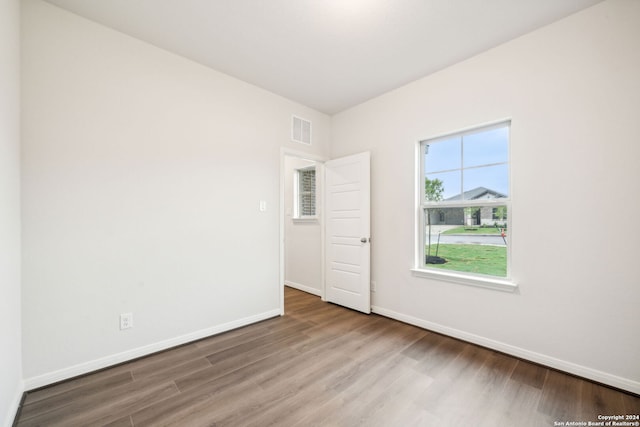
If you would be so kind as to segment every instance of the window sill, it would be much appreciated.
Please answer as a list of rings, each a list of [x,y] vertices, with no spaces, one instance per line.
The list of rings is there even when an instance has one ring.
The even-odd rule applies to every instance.
[[[318,221],[318,217],[316,216],[312,217],[294,218],[291,220],[295,223],[317,223]]]
[[[502,279],[469,275],[452,272],[437,271],[421,268],[412,268],[411,271],[414,276],[419,277],[441,280],[465,285],[486,288],[506,292],[515,292],[519,288],[517,284],[507,279]]]

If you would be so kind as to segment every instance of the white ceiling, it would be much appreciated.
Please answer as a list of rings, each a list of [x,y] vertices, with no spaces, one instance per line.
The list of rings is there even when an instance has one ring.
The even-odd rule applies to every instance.
[[[326,113],[333,114],[458,62],[592,5],[602,0],[46,0],[51,3],[97,22]]]

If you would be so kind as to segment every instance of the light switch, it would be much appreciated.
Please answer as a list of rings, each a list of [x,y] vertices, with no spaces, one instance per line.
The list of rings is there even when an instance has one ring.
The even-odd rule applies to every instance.
[[[267,207],[266,205],[266,201],[262,200],[261,200],[259,204],[259,209],[261,212],[265,212]]]

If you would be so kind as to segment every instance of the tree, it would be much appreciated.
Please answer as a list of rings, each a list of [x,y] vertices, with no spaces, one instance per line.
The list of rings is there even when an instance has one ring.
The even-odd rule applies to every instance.
[[[427,201],[441,201],[444,190],[444,186],[441,180],[436,178],[434,179],[425,178],[425,195]],[[430,254],[431,246],[431,210],[427,208],[428,241],[428,247],[426,261],[428,264],[431,258]]]
[[[439,179],[436,178],[434,179],[425,178],[425,193],[427,201],[442,201],[442,196],[444,189],[443,182]]]

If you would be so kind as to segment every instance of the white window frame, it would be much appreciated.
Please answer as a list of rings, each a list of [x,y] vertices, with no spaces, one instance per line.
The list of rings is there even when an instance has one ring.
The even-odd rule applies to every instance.
[[[513,292],[517,289],[517,285],[511,278],[512,241],[511,224],[512,215],[511,198],[511,119],[506,119],[458,131],[419,140],[416,145],[416,232],[415,261],[414,266],[411,270],[414,276],[491,289],[509,292]],[[439,140],[456,136],[463,136],[481,131],[504,126],[508,126],[509,132],[508,162],[509,186],[508,197],[504,198],[473,200],[464,201],[430,202],[426,200],[425,189],[425,164],[424,146],[429,143],[433,143]],[[436,207],[447,208],[482,207],[488,207],[507,206],[507,246],[507,277],[492,276],[467,272],[461,272],[428,267],[425,256],[425,231],[426,227],[425,214],[426,209]]]
[[[307,167],[296,169],[294,175],[293,202],[293,213],[294,211],[293,220],[296,221],[316,221],[318,218],[318,195],[317,191],[318,185],[318,171],[316,165],[312,165]],[[301,188],[300,176],[301,172],[313,170],[315,175],[315,183],[313,191],[314,207],[314,215],[306,215],[302,213],[301,204],[302,200],[300,192]]]

